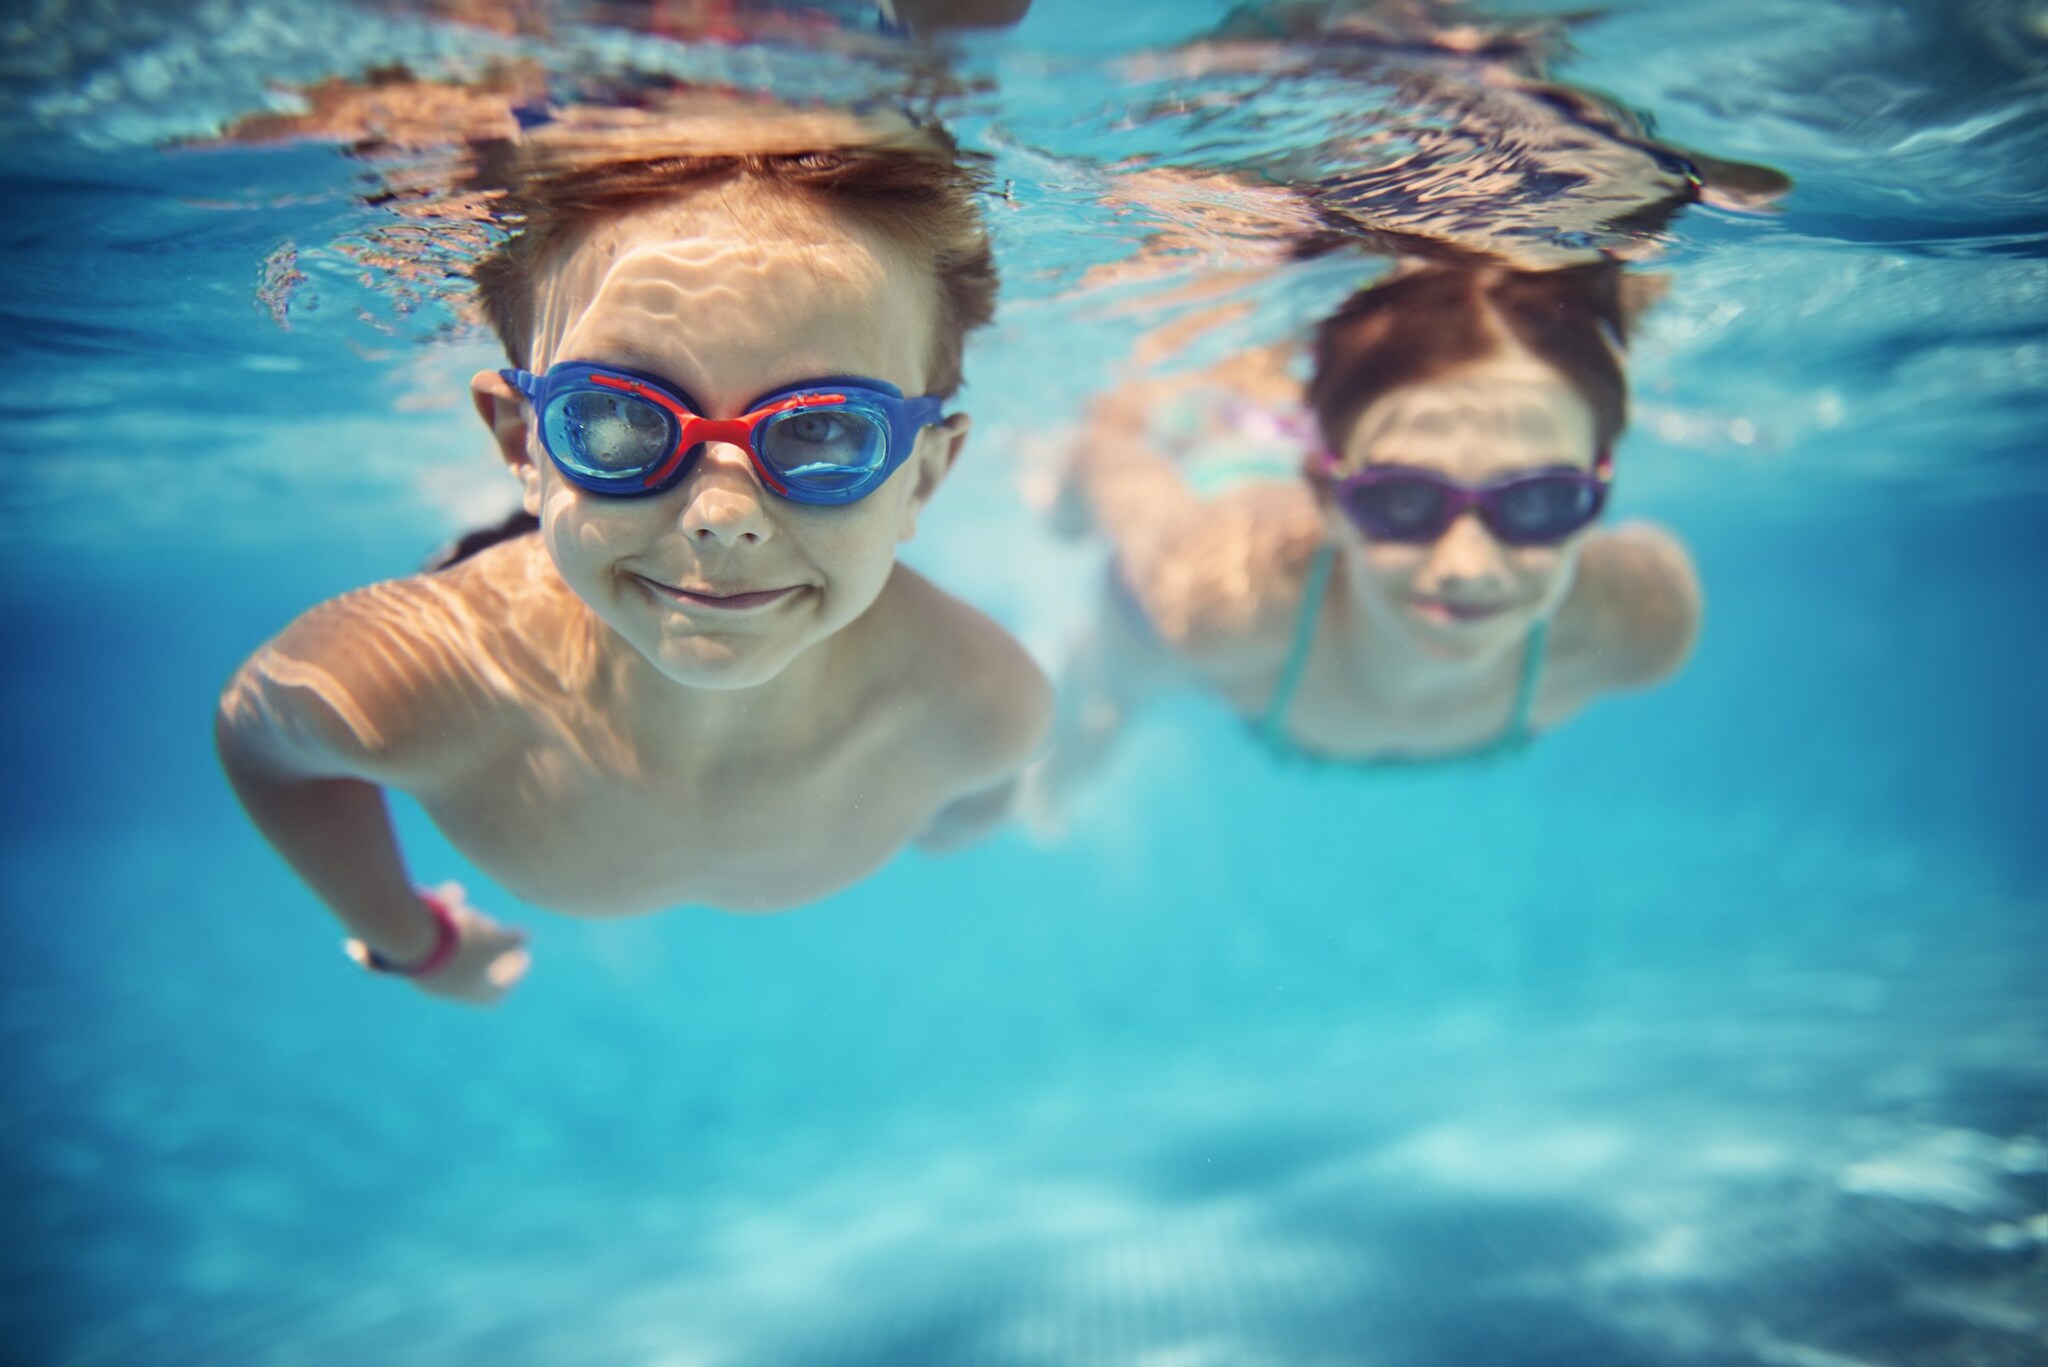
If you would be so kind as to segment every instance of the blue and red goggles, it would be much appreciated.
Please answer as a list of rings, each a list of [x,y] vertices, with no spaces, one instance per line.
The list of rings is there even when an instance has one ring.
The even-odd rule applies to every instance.
[[[908,399],[884,381],[843,377],[812,380],[760,396],[736,419],[703,418],[689,395],[652,376],[617,367],[563,361],[541,375],[509,368],[499,373],[533,403],[543,446],[564,477],[579,488],[599,494],[629,497],[657,494],[677,484],[703,445],[718,441],[746,449],[762,484],[780,496],[802,504],[830,506],[853,503],[878,489],[911,454],[921,428],[942,421],[943,401],[936,395]]]

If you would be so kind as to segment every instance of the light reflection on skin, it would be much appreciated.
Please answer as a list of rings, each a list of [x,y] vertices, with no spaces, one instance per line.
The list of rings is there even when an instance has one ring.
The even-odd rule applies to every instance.
[[[925,430],[910,464],[875,494],[845,507],[809,507],[771,496],[761,487],[744,450],[715,442],[699,453],[680,486],[655,497],[623,499],[585,493],[561,478],[531,435],[508,455],[563,578],[601,618],[674,682],[710,689],[755,688],[847,625],[875,600],[893,568],[895,546],[913,535],[919,513],[965,438],[967,419],[956,415],[942,428]],[[885,380],[911,396],[923,391],[931,325],[874,331],[867,317],[879,288],[893,315],[929,320],[934,306],[929,280],[885,242],[829,230],[755,192],[734,188],[708,192],[654,213],[608,222],[541,278],[534,361],[537,370],[564,360],[614,364],[660,376],[684,391],[712,418],[732,417],[765,391],[845,371],[857,356],[865,378]],[[651,593],[643,582],[726,593],[794,588],[785,601],[749,614],[687,606]],[[476,378],[480,402],[512,405],[511,421],[523,427],[524,408],[493,373]]]
[[[377,788],[408,791],[474,864],[527,901],[579,915],[631,914],[691,903],[754,912],[807,903],[867,875],[920,833],[951,831],[950,815],[1011,775],[1042,736],[1050,705],[1044,677],[997,625],[894,562],[968,434],[964,415],[921,429],[910,459],[866,499],[838,507],[808,507],[768,493],[739,447],[709,443],[667,490],[631,499],[588,494],[565,481],[539,446],[528,402],[492,369],[472,381],[477,406],[541,527],[435,574],[371,587],[314,608],[249,662],[222,700],[222,756],[251,814],[349,926],[367,939],[409,896]],[[763,393],[822,376],[863,376],[921,395],[934,365],[935,285],[927,269],[882,237],[778,191],[722,181],[618,218],[574,242],[540,282],[533,369],[565,357],[647,371],[689,394],[707,418],[732,417]],[[516,939],[450,994],[482,1001],[505,986]],[[715,606],[678,591],[722,593],[792,589],[756,607]],[[509,934],[464,909],[463,953],[477,933]],[[400,962],[425,957],[417,937],[378,948]]]

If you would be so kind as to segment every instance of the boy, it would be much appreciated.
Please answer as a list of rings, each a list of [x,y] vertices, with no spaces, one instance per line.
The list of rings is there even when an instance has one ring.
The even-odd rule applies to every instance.
[[[350,952],[368,967],[409,975],[424,992],[477,1003],[497,999],[526,969],[522,937],[462,904],[458,888],[415,894],[390,829],[381,789],[407,791],[478,868],[525,899],[572,915],[630,915],[689,902],[738,911],[786,909],[858,881],[914,837],[947,835],[952,813],[979,813],[1039,743],[1049,721],[1049,687],[1019,646],[993,623],[894,561],[967,437],[968,418],[941,410],[958,383],[963,333],[991,315],[995,277],[967,175],[932,135],[758,110],[688,130],[640,131],[632,157],[592,159],[563,128],[552,152],[523,148],[507,205],[527,226],[477,272],[480,295],[514,367],[474,377],[473,398],[539,527],[438,573],[374,586],[315,607],[247,663],[225,692],[217,728],[223,765],[254,822],[354,934]]]

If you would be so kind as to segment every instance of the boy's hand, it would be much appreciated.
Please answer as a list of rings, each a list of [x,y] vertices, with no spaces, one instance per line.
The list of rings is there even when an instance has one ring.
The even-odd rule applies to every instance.
[[[452,916],[459,931],[458,947],[448,963],[428,975],[410,979],[424,993],[477,1005],[495,1005],[524,975],[531,963],[525,933],[501,924],[468,905],[462,886],[450,881],[431,890]],[[345,947],[351,958],[367,967],[368,949],[358,940],[350,940]]]

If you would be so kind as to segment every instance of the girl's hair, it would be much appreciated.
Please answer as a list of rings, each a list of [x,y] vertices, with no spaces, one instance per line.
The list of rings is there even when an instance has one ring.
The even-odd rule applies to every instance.
[[[870,135],[833,124],[807,138],[798,119],[770,129],[773,151],[709,140],[609,129],[596,136],[536,138],[479,149],[478,177],[495,202],[493,216],[519,225],[513,235],[477,265],[473,272],[484,311],[515,365],[526,368],[532,353],[536,279],[579,229],[690,191],[726,182],[745,182],[785,193],[815,211],[878,234],[933,273],[937,306],[927,392],[949,397],[959,387],[965,334],[993,317],[998,278],[978,200],[984,187],[979,173],[963,163],[951,139],[933,128],[905,127]],[[743,136],[746,121],[735,119],[732,127]]]
[[[1358,291],[1318,327],[1314,343],[1314,373],[1307,393],[1327,449],[1340,452],[1351,426],[1365,408],[1393,389],[1434,379],[1494,354],[1511,338],[1556,372],[1585,402],[1593,413],[1598,449],[1608,450],[1627,423],[1627,390],[1621,360],[1627,322],[1619,267],[1601,263],[1547,272],[1520,272],[1491,267],[1426,266]]]

